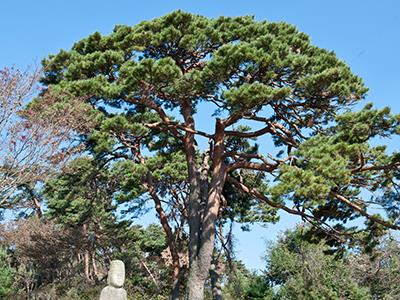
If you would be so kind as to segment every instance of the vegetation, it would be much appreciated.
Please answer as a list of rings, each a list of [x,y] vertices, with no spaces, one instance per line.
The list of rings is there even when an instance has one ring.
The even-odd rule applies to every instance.
[[[23,212],[19,221],[5,223],[0,242],[14,259],[0,270],[1,278],[15,277],[14,285],[3,292],[8,294],[15,287],[19,296],[49,293],[49,297],[94,299],[104,281],[109,260],[122,257],[127,266],[127,291],[132,299],[202,299],[209,297],[217,299],[376,299],[395,297],[397,278],[393,273],[398,267],[398,243],[381,241],[388,231],[400,229],[398,203],[400,155],[376,144],[377,138],[388,138],[400,132],[400,116],[392,114],[389,108],[374,109],[372,103],[357,111],[350,109],[365,97],[367,90],[362,81],[333,53],[312,45],[307,35],[286,23],[257,22],[251,17],[220,18],[212,19],[177,11],[165,16],[133,26],[116,26],[108,37],[96,33],[43,60],[42,89],[25,107],[22,101],[34,85],[25,85],[28,75],[6,70],[1,75],[0,105],[6,109],[0,130],[8,133],[0,152],[7,154],[0,161],[0,208]],[[279,209],[300,218],[309,225],[281,238],[267,253],[268,268],[263,275],[253,274],[234,258],[232,224],[238,222],[245,230],[254,222],[277,222]],[[160,223],[144,228],[132,222],[146,211],[150,200]],[[349,220],[361,224],[358,218],[364,219],[365,226],[347,226]],[[374,276],[371,270],[377,262],[383,264]]]
[[[354,268],[350,268],[349,261],[351,257],[350,253],[343,254],[339,257],[327,254],[329,247],[323,241],[315,245],[304,240],[304,236],[296,232],[289,234],[279,241],[277,245],[270,249],[268,257],[268,276],[271,282],[276,285],[280,285],[278,296],[279,299],[370,299],[370,295],[368,289],[359,285],[356,278],[353,276]]]
[[[16,271],[11,265],[10,262],[10,257],[5,249],[0,249],[0,297],[3,298],[7,297],[13,294],[14,290],[14,278]]]

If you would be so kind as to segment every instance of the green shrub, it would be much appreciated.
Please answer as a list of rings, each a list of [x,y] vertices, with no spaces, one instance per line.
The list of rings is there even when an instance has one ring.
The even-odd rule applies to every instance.
[[[0,248],[0,299],[4,299],[8,296],[12,295],[14,292],[14,285],[15,269],[11,266],[10,261],[10,256],[4,248]]]

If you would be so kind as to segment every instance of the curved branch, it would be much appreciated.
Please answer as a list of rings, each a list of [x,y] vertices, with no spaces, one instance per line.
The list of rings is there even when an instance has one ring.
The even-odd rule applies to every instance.
[[[395,169],[400,167],[400,162],[395,162],[387,165],[379,166],[371,165],[358,167],[351,170],[351,172],[352,174],[360,172],[371,171],[377,171],[386,170]]]
[[[315,217],[313,216],[297,210],[292,209],[280,203],[278,203],[274,202],[261,193],[256,190],[257,189],[247,187],[247,186],[232,177],[228,176],[227,177],[227,181],[244,192],[247,193],[263,202],[275,208],[284,210],[285,211],[291,214],[296,215],[298,215],[307,218],[315,219]]]
[[[233,178],[234,177],[227,176],[227,181],[244,192],[249,194],[262,202],[267,204],[274,208],[281,209],[285,211],[290,214],[295,215],[302,217],[302,219],[311,223],[318,226],[325,231],[323,228],[323,225],[327,226],[329,229],[335,233],[334,237],[343,242],[343,240],[340,236],[347,234],[340,232],[316,217],[299,210],[292,209],[280,203],[276,203],[269,199],[264,195],[257,191],[256,189],[247,187],[247,186]],[[328,232],[326,233],[332,235]]]
[[[242,138],[251,138],[258,137],[266,133],[276,134],[275,133],[277,132],[272,129],[272,126],[269,125],[259,130],[252,132],[247,132],[229,131],[225,131],[225,134],[229,136],[232,136]]]
[[[367,213],[366,211],[356,204],[350,201],[350,200],[343,196],[334,192],[329,193],[334,197],[352,208],[368,219],[374,222],[384,226],[391,229],[400,230],[400,227],[385,221]]]
[[[271,172],[275,170],[279,165],[280,164],[270,164],[258,163],[247,161],[239,161],[237,162],[232,164],[227,167],[227,171],[230,172],[237,169],[245,169],[256,170],[260,171]]]
[[[143,82],[142,83],[144,86],[144,90],[141,95],[140,99],[134,98],[130,98],[126,99],[126,101],[134,104],[139,104],[143,105],[152,110],[156,111],[159,116],[164,124],[168,126],[170,130],[177,138],[182,139],[182,135],[178,132],[176,128],[176,124],[171,120],[161,106],[156,104],[155,102],[151,100],[149,96],[147,94],[150,90],[151,88],[147,83]]]

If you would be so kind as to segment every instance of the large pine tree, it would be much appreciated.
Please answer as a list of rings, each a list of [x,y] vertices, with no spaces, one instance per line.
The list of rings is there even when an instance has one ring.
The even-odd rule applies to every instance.
[[[399,155],[385,153],[385,147],[371,145],[370,140],[376,137],[387,137],[398,132],[399,116],[392,115],[389,109],[376,110],[369,105],[359,112],[349,112],[351,106],[364,98],[367,91],[360,78],[352,74],[349,67],[332,52],[313,46],[307,36],[286,23],[257,22],[252,17],[220,18],[212,19],[177,11],[165,16],[133,26],[116,26],[113,32],[106,37],[97,32],[74,44],[70,51],[62,51],[43,60],[45,75],[42,81],[53,93],[59,91],[83,98],[102,114],[92,132],[84,137],[87,146],[94,151],[136,165],[134,177],[146,184],[150,180],[148,170],[155,171],[147,163],[149,158],[157,153],[172,160],[172,154],[182,150],[185,168],[181,168],[182,159],[178,159],[179,170],[183,170],[190,189],[187,205],[189,232],[189,271],[187,296],[190,300],[203,299],[205,281],[208,277],[216,233],[216,223],[220,212],[229,209],[228,192],[240,193],[242,199],[262,203],[267,213],[274,209],[281,209],[298,216],[328,231],[339,238],[343,237],[342,222],[362,216],[382,226],[398,229],[395,210],[391,209],[390,220],[376,215],[367,207],[371,203],[368,191],[377,195],[390,194],[392,201],[383,201],[375,197],[372,202],[391,208],[398,197],[394,192],[398,184]],[[179,289],[174,289],[172,299],[179,299]],[[208,147],[202,147],[204,140],[208,141]]]

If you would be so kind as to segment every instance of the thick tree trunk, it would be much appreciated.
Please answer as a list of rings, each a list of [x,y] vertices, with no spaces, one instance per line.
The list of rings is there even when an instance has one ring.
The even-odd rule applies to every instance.
[[[199,267],[199,262],[197,261],[190,266],[190,271],[188,281],[188,286],[187,299],[190,300],[202,300],[204,297],[204,287],[205,279],[207,279],[202,276],[202,273]]]
[[[215,189],[211,188],[209,197],[202,224],[202,230],[200,234],[201,239],[200,242],[199,250],[190,267],[189,280],[188,280],[189,300],[202,300],[204,297],[204,284],[208,277],[211,264],[213,249],[214,251],[215,233],[215,224],[219,207],[220,197],[222,190],[215,184]],[[222,179],[215,179],[216,181],[220,181]]]
[[[190,236],[189,241],[189,274],[188,283],[187,299],[194,300],[203,299],[204,295],[204,283],[207,278],[203,276],[204,272],[201,271],[201,265],[205,263],[199,256],[200,254],[200,245],[202,232],[201,221],[201,214],[202,199],[206,198],[204,189],[202,194],[200,183],[200,179],[198,176],[198,180],[191,185],[191,191],[190,198],[196,198],[194,199],[190,199],[189,210],[189,232]]]
[[[202,229],[200,220],[201,199],[205,195],[200,196],[202,194],[200,190],[200,184],[196,182],[196,188],[199,190],[195,192],[199,197],[194,201],[196,202],[192,201],[193,206],[190,206],[189,215],[189,227],[190,231],[189,248],[189,273],[188,284],[187,299],[192,300],[198,300],[203,299],[204,295],[204,284],[207,277],[208,276],[204,276],[204,273],[200,267],[208,264],[200,257],[201,241]]]
[[[193,133],[187,131],[184,138],[184,143],[186,158],[188,169],[188,176],[190,189],[189,196],[188,206],[189,242],[189,269],[188,288],[186,296],[187,299],[203,299],[204,289],[204,281],[199,270],[199,264],[198,259],[200,243],[202,211],[202,205],[206,199],[205,191],[201,189],[201,179],[200,172],[197,167],[197,161],[194,137]],[[191,129],[195,130],[195,122],[192,113],[192,106],[189,101],[185,101],[182,106],[182,110],[184,117],[186,126]]]
[[[217,119],[212,158],[213,165],[212,166],[211,182],[209,186],[209,190],[207,200],[204,209],[198,209],[197,214],[193,211],[193,215],[197,217],[198,224],[189,222],[189,226],[195,225],[198,227],[190,228],[190,242],[194,244],[195,248],[191,248],[189,277],[188,280],[188,300],[202,300],[204,297],[204,284],[208,277],[214,248],[216,226],[216,222],[219,209],[222,192],[226,176],[226,172],[223,161],[224,141],[224,129],[219,119]],[[199,176],[195,185],[199,189],[200,195],[204,197],[205,189],[201,189],[201,179]],[[198,205],[200,197],[192,204]]]

